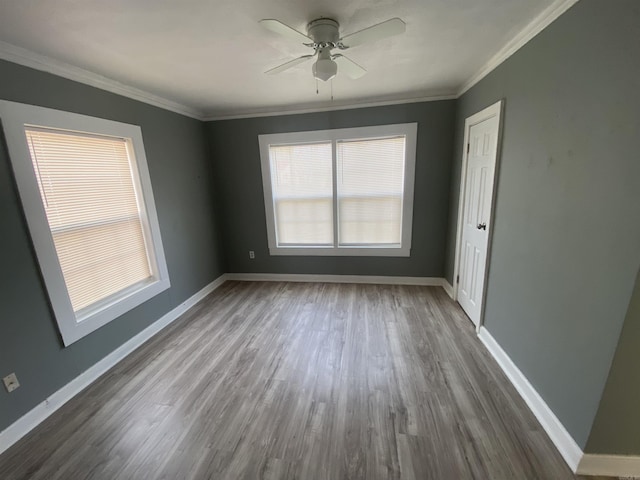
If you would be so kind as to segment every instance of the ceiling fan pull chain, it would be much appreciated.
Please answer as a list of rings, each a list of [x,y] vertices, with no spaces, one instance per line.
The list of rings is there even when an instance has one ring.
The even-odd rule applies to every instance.
[[[316,94],[319,94],[318,84],[318,80],[316,77],[315,81],[316,85]]]
[[[333,94],[333,77],[330,81],[331,83],[330,87],[331,93],[331,101],[335,100],[334,99]]]

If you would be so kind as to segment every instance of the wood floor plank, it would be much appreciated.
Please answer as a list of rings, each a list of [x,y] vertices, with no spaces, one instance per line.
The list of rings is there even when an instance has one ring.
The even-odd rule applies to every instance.
[[[273,282],[227,282],[162,332],[154,337],[0,456],[0,476],[3,480],[132,479],[301,479],[305,480],[544,479],[562,480],[575,478],[527,407],[480,342],[464,313],[437,287]]]

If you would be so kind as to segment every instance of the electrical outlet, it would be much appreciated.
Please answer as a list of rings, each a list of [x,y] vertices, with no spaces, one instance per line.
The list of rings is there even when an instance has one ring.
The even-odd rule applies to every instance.
[[[251,259],[255,259],[255,252],[253,251],[249,251],[249,258]]]
[[[11,393],[12,392],[20,386],[17,377],[15,373],[12,373],[3,378],[3,382],[7,391],[7,392]]]

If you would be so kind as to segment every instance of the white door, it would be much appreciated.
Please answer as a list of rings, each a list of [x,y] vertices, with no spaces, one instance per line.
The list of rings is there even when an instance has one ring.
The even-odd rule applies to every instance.
[[[470,123],[467,127],[467,145],[466,172],[464,176],[464,189],[462,219],[462,237],[459,253],[458,289],[457,300],[475,325],[479,325],[483,295],[493,189],[499,124],[499,107],[495,114],[475,123]]]

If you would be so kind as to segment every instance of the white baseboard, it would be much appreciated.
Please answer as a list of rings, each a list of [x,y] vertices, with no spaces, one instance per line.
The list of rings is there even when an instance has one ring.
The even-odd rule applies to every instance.
[[[39,404],[0,433],[0,453],[2,453],[28,433],[62,406],[145,342],[174,321],[201,300],[226,281],[226,275],[222,275],[196,293],[112,352]]]
[[[446,278],[445,279],[444,277],[442,286],[445,291],[449,296],[449,297],[453,299],[453,286],[448,282]]]
[[[583,455],[582,450],[542,398],[485,327],[481,327],[478,336],[492,355],[528,406],[573,472],[577,469]]]
[[[445,279],[437,277],[419,277],[385,276],[347,275],[313,274],[282,274],[260,273],[229,273],[225,275],[227,280],[246,281],[268,281],[291,282],[309,282],[332,283],[346,283],[406,285],[437,286],[444,287]]]
[[[631,478],[640,477],[640,457],[636,456],[611,455],[589,454],[585,454],[580,461],[576,473],[581,475],[598,476],[605,476]]]

